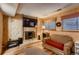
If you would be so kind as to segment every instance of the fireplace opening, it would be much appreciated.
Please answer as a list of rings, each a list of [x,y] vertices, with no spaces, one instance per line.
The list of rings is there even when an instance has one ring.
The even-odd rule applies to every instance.
[[[25,40],[31,39],[35,38],[35,32],[33,31],[25,31]]]

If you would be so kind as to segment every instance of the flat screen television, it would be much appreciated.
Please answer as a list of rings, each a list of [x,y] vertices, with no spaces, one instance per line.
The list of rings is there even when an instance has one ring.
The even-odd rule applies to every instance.
[[[23,27],[35,27],[37,23],[37,19],[35,19],[27,18],[23,17]]]

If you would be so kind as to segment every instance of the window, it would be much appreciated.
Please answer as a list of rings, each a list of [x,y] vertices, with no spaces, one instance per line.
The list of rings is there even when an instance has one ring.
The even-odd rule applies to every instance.
[[[44,23],[45,28],[48,30],[56,29],[55,28],[56,26],[55,21],[53,21],[49,23]]]
[[[73,18],[63,19],[62,23],[63,25],[63,30],[68,31],[77,31],[79,28],[79,19],[78,21],[79,17],[75,17]]]
[[[79,29],[79,16],[78,19],[77,23],[78,21],[78,31]]]
[[[49,29],[48,26],[49,28],[48,24],[49,25],[48,23],[44,23],[45,28],[48,29]]]
[[[55,21],[51,21],[53,22],[50,22],[49,27],[49,29],[55,29],[56,26]]]

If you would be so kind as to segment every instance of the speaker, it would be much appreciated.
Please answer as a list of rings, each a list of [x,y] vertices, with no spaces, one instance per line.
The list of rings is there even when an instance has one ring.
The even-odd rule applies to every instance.
[[[20,44],[22,44],[23,43],[23,39],[22,38],[18,38],[19,45]]]

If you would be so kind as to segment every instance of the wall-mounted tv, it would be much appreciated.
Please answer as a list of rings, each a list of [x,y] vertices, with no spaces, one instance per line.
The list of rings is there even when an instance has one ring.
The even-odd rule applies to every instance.
[[[23,17],[23,27],[35,27],[35,26],[37,23],[37,19],[27,18]]]

